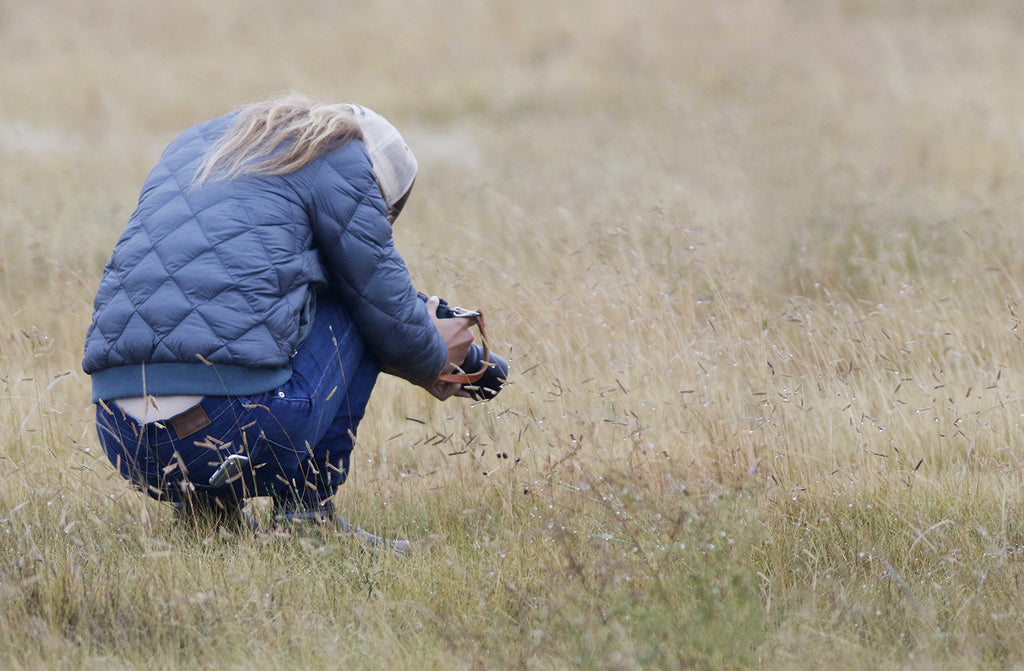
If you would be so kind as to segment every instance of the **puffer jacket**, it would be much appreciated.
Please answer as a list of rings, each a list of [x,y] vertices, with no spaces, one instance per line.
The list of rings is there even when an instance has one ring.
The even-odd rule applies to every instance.
[[[94,401],[152,394],[247,395],[273,389],[291,377],[290,359],[305,337],[316,290],[337,291],[368,348],[385,371],[416,382],[435,378],[446,362],[447,348],[414,288],[403,259],[394,246],[384,201],[378,190],[370,158],[362,142],[354,140],[290,174],[211,181],[193,188],[191,179],[208,148],[231,125],[235,113],[190,128],[170,144],[146,180],[136,209],[108,261],[95,299],[93,318],[85,340],[83,368],[92,378]]]

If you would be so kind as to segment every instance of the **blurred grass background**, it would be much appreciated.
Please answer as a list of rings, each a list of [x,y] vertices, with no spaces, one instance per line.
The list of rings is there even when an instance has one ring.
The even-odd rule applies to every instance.
[[[10,668],[809,668],[1015,668],[1021,665],[1021,426],[1021,150],[1024,143],[1024,8],[1011,1],[764,0],[659,3],[420,2],[330,3],[321,0],[151,3],[0,0],[0,569],[0,665]],[[395,121],[420,159],[421,176],[395,236],[421,289],[485,311],[494,345],[512,364],[511,386],[489,404],[437,403],[403,382],[382,379],[361,429],[354,474],[336,499],[347,518],[379,534],[411,538],[419,550],[403,560],[362,549],[346,537],[313,531],[245,538],[172,524],[168,508],[143,499],[116,476],[97,448],[79,355],[101,269],[161,148],[188,125],[287,89],[370,106]]]

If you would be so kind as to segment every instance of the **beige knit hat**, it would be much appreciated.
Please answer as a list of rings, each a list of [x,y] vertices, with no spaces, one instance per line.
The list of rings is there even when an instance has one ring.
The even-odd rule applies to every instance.
[[[364,141],[370,156],[376,177],[388,208],[392,209],[408,192],[416,178],[418,166],[415,157],[396,128],[380,115],[363,106],[352,104],[351,106],[364,136]]]

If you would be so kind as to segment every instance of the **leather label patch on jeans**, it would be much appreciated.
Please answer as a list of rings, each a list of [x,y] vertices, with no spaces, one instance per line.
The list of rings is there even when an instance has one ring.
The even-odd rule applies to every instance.
[[[178,439],[182,439],[208,426],[212,423],[206,412],[199,404],[192,408],[171,418],[167,421],[176,432]]]

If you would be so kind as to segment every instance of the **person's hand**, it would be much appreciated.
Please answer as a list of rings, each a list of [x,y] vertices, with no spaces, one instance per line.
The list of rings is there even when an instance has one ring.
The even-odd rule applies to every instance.
[[[426,390],[433,396],[439,400],[444,401],[453,396],[472,398],[467,391],[462,389],[462,385],[456,382],[450,382],[442,380],[439,378],[432,381],[417,384]]]
[[[474,336],[471,330],[474,320],[469,318],[438,318],[436,314],[439,303],[438,297],[432,295],[426,303],[427,309],[433,320],[435,326],[446,342],[448,349],[448,359],[442,373],[450,373],[463,363],[474,340]]]
[[[438,318],[436,314],[439,303],[438,296],[431,296],[425,304],[433,320],[435,327],[445,340],[448,350],[447,362],[442,370],[442,374],[450,373],[463,363],[474,340],[474,335],[470,329],[474,322],[467,318]],[[443,401],[453,396],[470,397],[469,393],[462,389],[462,384],[446,381],[438,379],[419,384],[436,398]]]

